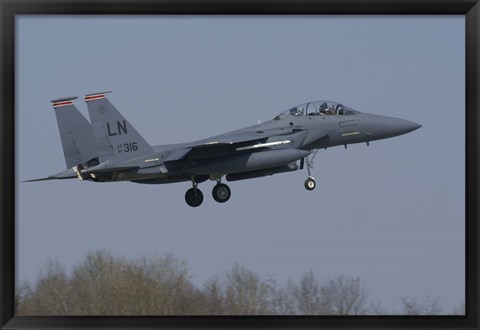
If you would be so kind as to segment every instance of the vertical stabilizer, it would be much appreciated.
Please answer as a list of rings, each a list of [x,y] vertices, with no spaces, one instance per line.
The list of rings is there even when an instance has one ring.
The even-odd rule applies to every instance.
[[[78,97],[68,97],[50,101],[55,111],[67,169],[88,162],[97,156],[96,153],[95,143],[91,126],[87,119],[82,115],[72,102],[72,101]]]
[[[136,130],[110,102],[106,97],[105,94],[110,92],[100,92],[102,93],[89,94],[84,97],[88,107],[89,114],[93,129],[93,133],[96,144],[99,157],[100,163],[110,159],[124,159],[141,157],[142,155],[153,154],[154,150]]]

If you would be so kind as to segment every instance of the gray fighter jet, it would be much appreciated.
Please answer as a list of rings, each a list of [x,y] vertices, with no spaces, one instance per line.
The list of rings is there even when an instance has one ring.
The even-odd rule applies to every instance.
[[[106,98],[106,92],[85,95],[84,99],[87,104],[90,122],[81,114],[72,102],[76,97],[67,97],[51,101],[56,114],[67,170],[42,179],[30,180],[34,181],[77,178],[83,180],[98,182],[127,181],[145,184],[160,184],[190,181],[193,187],[187,190],[184,198],[189,206],[196,207],[203,203],[203,195],[197,184],[210,180],[217,182],[212,191],[213,198],[220,203],[228,201],[231,195],[231,189],[221,181],[224,176],[227,181],[250,179],[307,168],[308,174],[305,184],[306,190],[313,190],[316,184],[311,172],[314,157],[319,149],[358,143],[369,143],[375,140],[384,139],[404,134],[420,128],[419,124],[407,120],[359,112],[339,103],[327,101],[308,102],[288,109],[269,121],[259,124],[194,142],[168,145],[151,146]]]

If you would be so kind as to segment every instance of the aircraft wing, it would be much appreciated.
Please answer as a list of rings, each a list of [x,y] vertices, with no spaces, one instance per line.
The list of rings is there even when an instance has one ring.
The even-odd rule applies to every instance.
[[[236,134],[222,135],[199,141],[197,144],[180,149],[175,150],[165,161],[166,163],[186,159],[195,161],[219,157],[248,150],[253,151],[257,149],[270,147],[285,143],[283,141],[273,142],[266,142],[269,137],[276,136],[285,136],[304,131],[304,129],[298,128],[278,128],[263,130],[240,132]]]
[[[215,136],[206,140],[201,140],[206,142],[206,144],[225,143],[231,144],[236,143],[246,142],[253,141],[258,139],[267,138],[274,136],[279,136],[288,135],[299,132],[304,130],[303,128],[281,127],[282,128],[262,129],[257,130],[253,129],[246,131],[241,131],[237,133],[223,134],[224,135]]]

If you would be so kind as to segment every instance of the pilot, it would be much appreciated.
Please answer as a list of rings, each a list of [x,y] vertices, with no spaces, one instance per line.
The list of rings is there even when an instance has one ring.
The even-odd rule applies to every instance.
[[[324,103],[320,105],[319,110],[321,115],[323,115],[327,114],[327,110],[328,108],[327,103]]]
[[[335,110],[333,105],[330,105],[327,113],[331,115],[335,114]]]
[[[340,103],[338,106],[337,104],[336,111],[337,109],[337,114],[342,115],[344,114],[343,107]]]

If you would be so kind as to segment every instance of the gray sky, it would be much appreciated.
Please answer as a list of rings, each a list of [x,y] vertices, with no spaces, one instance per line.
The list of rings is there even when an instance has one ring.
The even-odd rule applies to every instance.
[[[89,250],[107,249],[115,254],[133,258],[169,252],[188,262],[196,285],[226,271],[237,262],[264,277],[270,276],[282,282],[298,278],[311,268],[321,281],[341,273],[360,277],[385,308],[399,308],[401,297],[438,297],[447,311],[464,301],[464,125],[464,16],[392,17],[318,16],[300,17],[174,17],[156,16],[92,17],[24,16],[17,20],[16,68],[17,172],[17,278],[34,280],[49,257],[57,257],[69,267],[79,262]],[[88,118],[82,95],[112,89],[109,99],[152,145],[191,141],[269,120],[291,106],[313,100],[333,100],[360,111],[403,118],[420,123],[424,127],[406,135],[373,143],[321,150],[317,155],[313,174],[318,186],[312,193],[303,188],[306,171],[230,183],[232,198],[226,204],[216,204],[211,196],[212,182],[200,184],[206,199],[199,208],[187,207],[183,196],[190,183],[151,186],[128,183],[97,184],[75,180],[23,183],[19,181],[46,176],[66,169],[55,116],[49,100],[77,94],[76,106]]]

